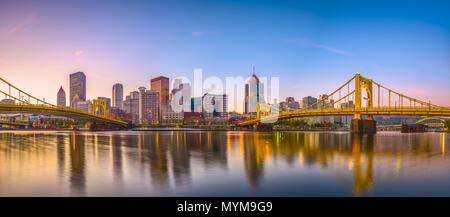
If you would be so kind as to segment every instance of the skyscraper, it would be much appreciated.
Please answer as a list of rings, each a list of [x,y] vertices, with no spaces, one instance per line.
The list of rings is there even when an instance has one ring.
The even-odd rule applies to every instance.
[[[124,101],[123,107],[126,112],[131,114],[133,123],[138,121],[139,113],[139,92],[137,91],[133,91],[128,95]]]
[[[208,93],[203,95],[202,100],[202,109],[203,117],[208,118],[219,118],[226,119],[228,116],[228,104],[227,95],[225,94],[208,94]]]
[[[160,113],[160,105],[159,94],[157,91],[151,90],[145,90],[145,87],[140,87],[139,90],[139,122],[143,123],[148,122],[154,123],[155,122],[159,121]]]
[[[202,98],[204,97],[195,97],[191,98],[191,112],[202,112]]]
[[[191,87],[189,83],[181,83],[181,81],[177,82],[177,80],[182,80],[180,79],[175,79],[174,83],[178,85],[176,86],[174,85],[171,96],[170,101],[171,106],[176,105],[181,107],[178,108],[181,108],[182,112],[187,112],[191,111]],[[172,107],[172,110],[177,111],[179,111],[178,110]]]
[[[162,76],[161,76],[151,79],[150,89],[155,91],[159,93],[160,97],[159,101],[160,101],[161,104],[168,104],[169,100],[169,78]]]
[[[86,77],[84,73],[82,72],[78,72],[70,74],[70,106],[73,107],[74,107],[73,102],[75,98],[77,98],[81,101],[86,101]]]
[[[117,83],[113,85],[112,92],[112,101],[113,105],[111,106],[121,109],[123,109],[123,85],[119,83]]]
[[[327,98],[330,97],[326,94],[321,94],[323,95],[319,95],[319,97],[318,101],[324,100],[323,101],[318,103],[318,109],[332,109],[335,107],[333,99]],[[322,116],[320,117],[319,118],[319,122],[328,122],[333,123],[335,120],[334,116]]]
[[[282,102],[279,103],[279,106],[280,110],[285,111],[294,111],[300,109],[299,102],[295,101],[294,97],[288,97],[287,96],[286,101]]]
[[[169,78],[162,76],[160,76],[155,78],[151,79],[150,88],[152,90],[158,93],[159,93],[159,110],[158,119],[161,119],[163,115],[161,114],[164,113],[169,112],[172,110],[169,106]]]
[[[61,86],[57,94],[57,106],[64,107],[66,107],[66,94],[64,90]]]
[[[312,105],[317,102],[317,98],[312,97],[310,96],[306,96],[305,98],[304,96],[300,102],[300,108],[305,108]],[[315,105],[308,109],[317,109],[317,105]]]
[[[256,114],[257,110],[257,102],[262,103],[264,103],[264,87],[263,83],[261,83],[259,79],[255,74],[255,69],[253,66],[253,74],[252,76],[245,85],[244,112],[246,114],[255,112]]]

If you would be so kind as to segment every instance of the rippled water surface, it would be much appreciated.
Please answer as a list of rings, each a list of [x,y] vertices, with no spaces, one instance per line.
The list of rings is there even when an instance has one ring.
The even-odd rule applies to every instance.
[[[0,136],[0,196],[450,196],[450,133],[431,133],[403,134],[395,132],[380,132],[373,136],[355,136],[342,132],[202,132],[198,131],[178,132],[165,131],[157,132],[140,132],[132,131],[110,132],[81,132],[1,131]]]

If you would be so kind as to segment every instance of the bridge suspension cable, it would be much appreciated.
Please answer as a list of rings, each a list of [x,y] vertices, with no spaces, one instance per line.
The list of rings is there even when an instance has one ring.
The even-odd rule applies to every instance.
[[[324,94],[315,102],[307,106],[294,111],[278,112],[276,117],[260,117],[240,122],[239,125],[249,125],[258,123],[263,120],[269,120],[299,117],[314,116],[346,116],[353,115],[355,119],[361,119],[361,115],[365,115],[368,120],[373,120],[373,115],[395,115],[418,116],[446,116],[450,117],[450,108],[433,104],[407,96],[384,86],[379,83],[364,77],[358,73],[338,88],[329,94]],[[363,95],[365,90],[366,96]]]
[[[20,89],[4,79],[0,77],[0,85],[2,88],[6,85],[7,90],[1,89],[0,87],[0,93],[4,95],[6,100],[12,100],[10,101],[4,101],[0,103],[0,111],[7,112],[31,113],[35,113],[54,114],[59,116],[63,116],[76,119],[80,119],[85,120],[89,122],[95,122],[110,123],[120,125],[128,125],[128,123],[123,121],[112,118],[107,117],[104,111],[103,115],[99,115],[71,108],[61,107],[55,105],[47,102],[32,95]],[[95,100],[94,102],[95,106],[94,107],[93,112],[98,111],[99,106],[105,107],[105,100]]]
[[[31,99],[36,100],[36,104],[42,103],[43,104],[49,106],[56,107],[56,106],[52,104],[33,96],[22,90],[18,88],[4,79],[0,77],[0,81],[7,85],[8,85],[9,92],[7,93],[1,90],[0,91],[2,93],[5,95],[5,98],[12,98],[17,101],[24,104],[32,104]],[[13,96],[11,92],[11,88],[18,91],[18,97]],[[25,98],[24,100],[24,96],[27,96],[28,98],[28,102]]]

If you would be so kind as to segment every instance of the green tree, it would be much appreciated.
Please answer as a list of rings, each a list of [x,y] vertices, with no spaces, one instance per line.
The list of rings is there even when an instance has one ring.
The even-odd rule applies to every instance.
[[[446,119],[444,122],[444,126],[447,127],[448,130],[450,130],[450,119]]]

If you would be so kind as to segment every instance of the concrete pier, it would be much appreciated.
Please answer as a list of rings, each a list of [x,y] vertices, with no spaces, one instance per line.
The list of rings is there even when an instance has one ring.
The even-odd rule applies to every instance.
[[[351,121],[350,132],[353,133],[376,133],[377,129],[376,128],[376,121],[372,120],[358,119],[354,119]]]
[[[401,128],[401,132],[404,133],[422,133],[426,131],[426,125],[422,124],[402,124]]]

